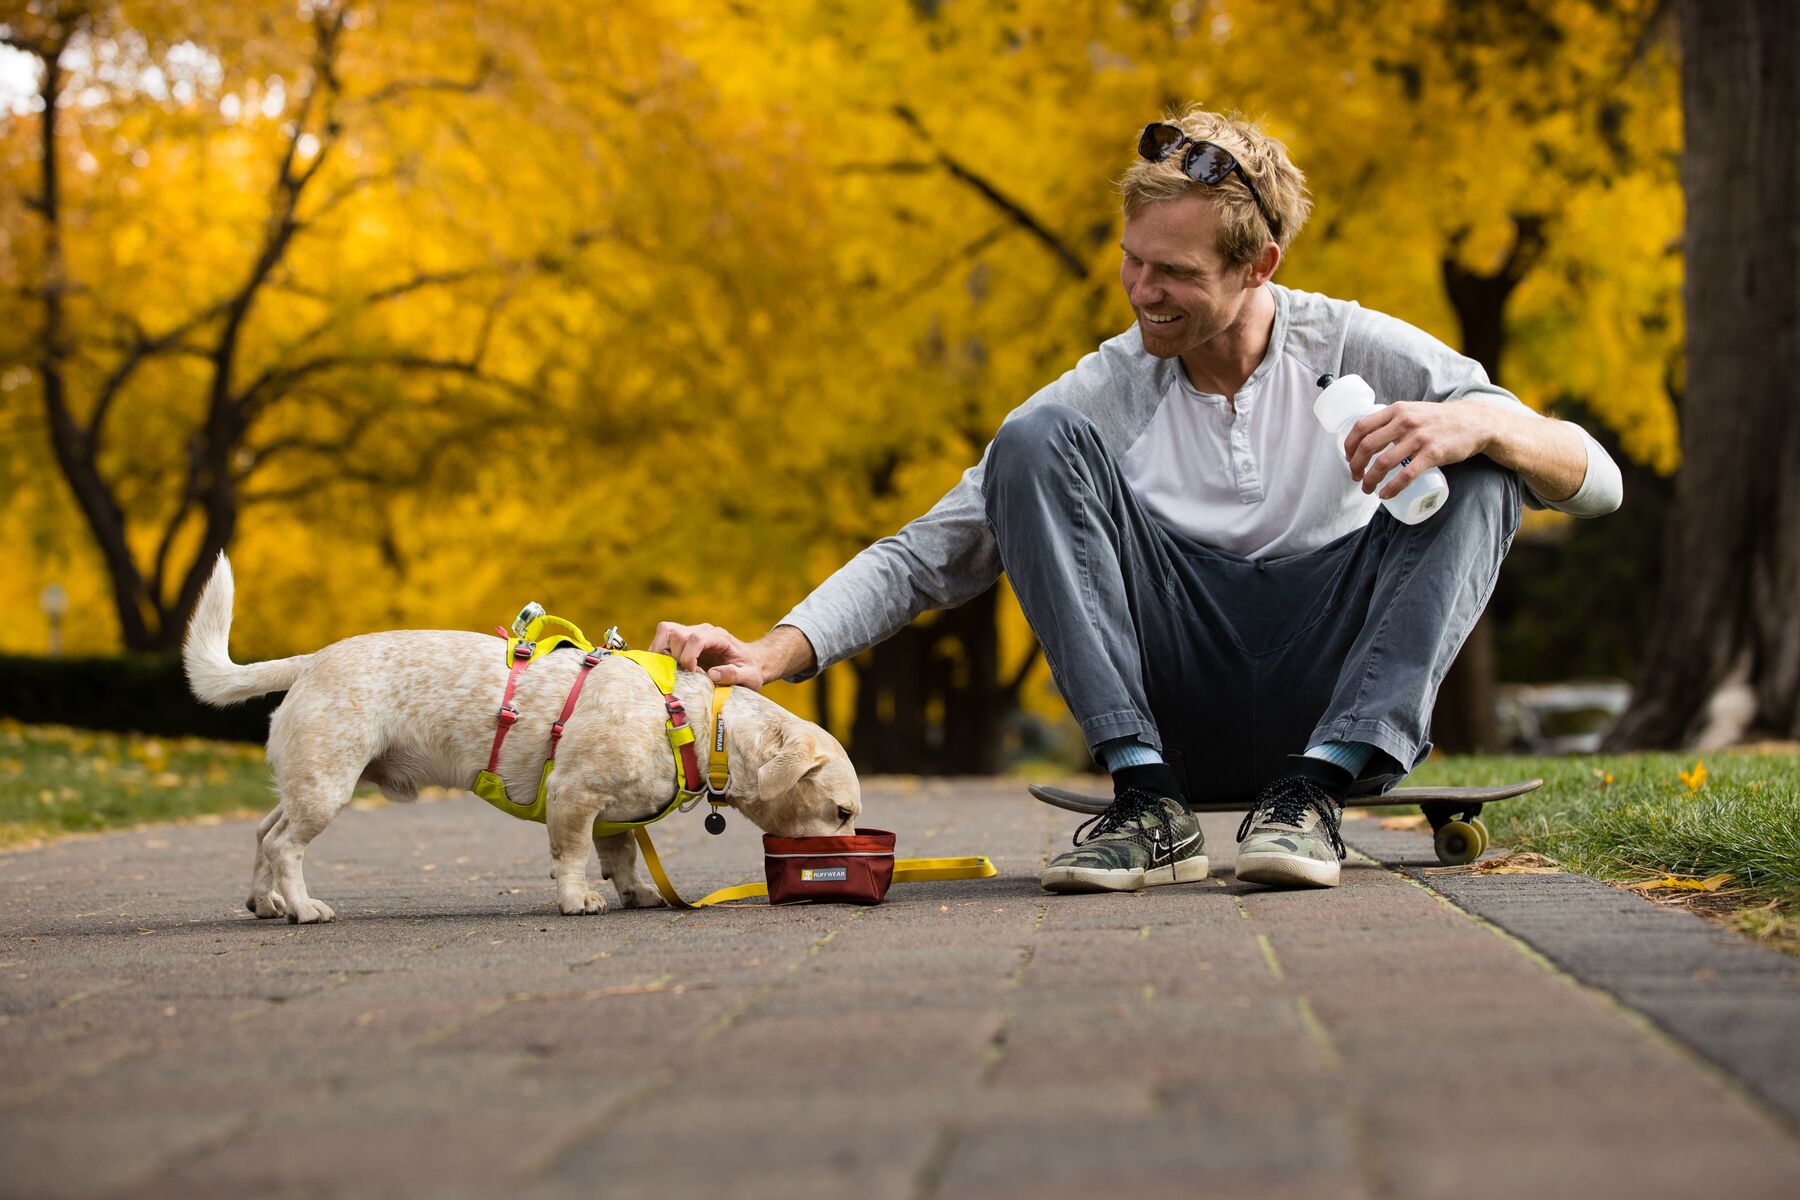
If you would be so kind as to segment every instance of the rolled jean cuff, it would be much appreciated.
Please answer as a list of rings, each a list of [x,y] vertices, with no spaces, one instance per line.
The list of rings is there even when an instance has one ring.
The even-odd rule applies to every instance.
[[[1132,710],[1119,710],[1096,715],[1080,723],[1090,751],[1107,741],[1123,737],[1133,737],[1161,753],[1163,749],[1162,740],[1153,723],[1147,721],[1142,714]]]

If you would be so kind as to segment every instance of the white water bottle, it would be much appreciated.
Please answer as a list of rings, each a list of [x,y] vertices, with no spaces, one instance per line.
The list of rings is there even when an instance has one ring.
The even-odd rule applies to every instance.
[[[1353,374],[1335,378],[1327,373],[1317,381],[1323,389],[1313,404],[1315,415],[1327,431],[1334,436],[1337,450],[1341,453],[1352,426],[1363,417],[1378,409],[1373,391],[1361,377]],[[1441,508],[1447,500],[1449,491],[1447,479],[1438,467],[1431,465],[1396,495],[1381,502],[1395,519],[1409,525],[1421,523]],[[1411,460],[1405,460],[1392,468],[1382,482],[1383,486]]]

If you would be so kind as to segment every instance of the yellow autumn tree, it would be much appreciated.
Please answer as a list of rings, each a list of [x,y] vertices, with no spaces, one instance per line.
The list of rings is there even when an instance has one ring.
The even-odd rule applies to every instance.
[[[319,0],[274,10],[230,0],[74,4],[39,0],[0,35],[41,73],[0,122],[0,270],[17,282],[0,335],[0,532],[17,569],[0,578],[0,601],[26,612],[52,577],[70,585],[82,649],[173,645],[210,553],[228,543],[244,582],[237,643],[249,656],[291,652],[363,629],[410,624],[486,628],[528,598],[643,639],[657,618],[714,620],[754,634],[855,551],[928,507],[974,458],[1006,412],[1131,320],[1116,283],[1119,177],[1142,123],[1194,99],[1264,117],[1308,171],[1319,205],[1281,280],[1365,301],[1464,345],[1476,341],[1453,289],[1503,301],[1481,312],[1508,385],[1537,406],[1584,405],[1645,462],[1673,466],[1672,380],[1680,347],[1676,96],[1649,3],[1549,0],[1511,6],[1253,0],[1115,5],[680,1],[636,8]],[[828,703],[872,731],[914,702],[940,740],[965,727],[988,745],[1015,704],[1054,705],[1017,609],[998,592],[861,660]],[[41,627],[18,624],[0,645],[41,645]],[[45,146],[60,174],[46,206]],[[62,105],[46,131],[45,89]]]

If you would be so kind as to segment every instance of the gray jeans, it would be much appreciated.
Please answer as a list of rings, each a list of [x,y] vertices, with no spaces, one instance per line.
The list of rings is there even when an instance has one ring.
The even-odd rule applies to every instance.
[[[1398,781],[1429,753],[1429,720],[1442,678],[1486,605],[1520,519],[1522,486],[1516,475],[1480,457],[1445,469],[1451,492],[1446,508],[1421,525],[1403,526],[1381,509],[1364,528],[1306,554],[1254,561],[1205,547],[1161,525],[1143,508],[1089,420],[1067,406],[1049,403],[1004,424],[992,445],[985,483],[986,512],[1014,591],[1089,745],[1131,735],[1159,748],[1178,773],[1190,800],[1243,800],[1291,769],[1285,759],[1325,740],[1362,742],[1377,748],[1354,791],[1380,791]]]

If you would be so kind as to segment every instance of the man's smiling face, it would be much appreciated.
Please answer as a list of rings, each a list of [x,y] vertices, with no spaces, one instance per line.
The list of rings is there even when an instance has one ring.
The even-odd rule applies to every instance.
[[[1122,243],[1121,279],[1138,319],[1145,349],[1160,359],[1196,353],[1241,319],[1251,291],[1244,285],[1253,268],[1230,265],[1217,248],[1217,214],[1214,205],[1205,197],[1194,195],[1148,205],[1126,219]]]

